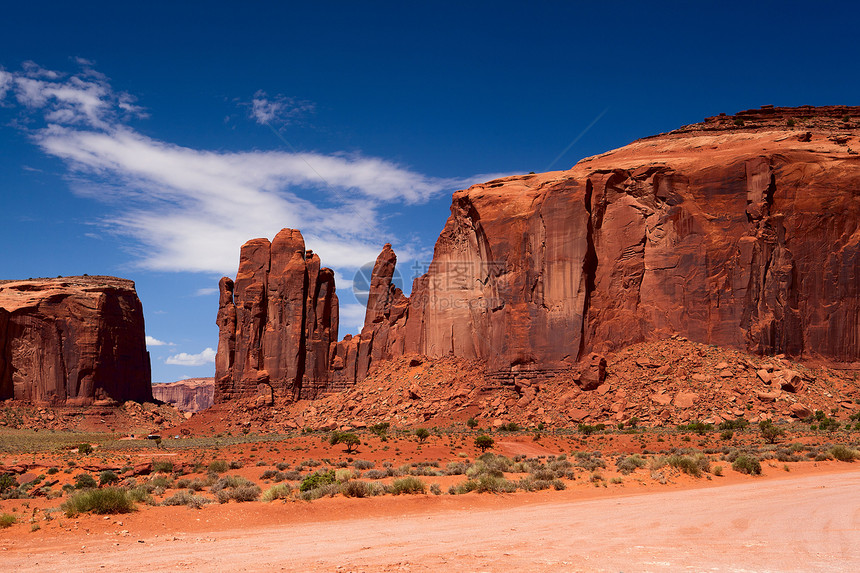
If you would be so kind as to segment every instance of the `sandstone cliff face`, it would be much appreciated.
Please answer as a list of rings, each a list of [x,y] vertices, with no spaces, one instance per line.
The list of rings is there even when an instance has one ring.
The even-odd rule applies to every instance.
[[[220,304],[217,319],[219,330],[219,344],[216,358],[215,401],[223,401],[235,395],[259,394],[268,397],[276,396],[296,399],[315,396],[328,386],[330,346],[337,339],[338,309],[333,270],[321,267],[319,257],[306,249],[301,232],[285,228],[270,242],[266,239],[253,239],[241,248],[239,269],[235,281],[225,278],[220,281]]]
[[[581,161],[570,170],[495,180],[454,194],[450,216],[436,244],[430,271],[415,279],[408,299],[390,283],[397,257],[387,244],[374,266],[364,329],[336,343],[336,309],[302,322],[300,309],[321,306],[301,280],[314,284],[314,266],[305,262],[299,241],[279,256],[278,271],[268,272],[269,249],[267,240],[250,241],[243,249],[235,295],[230,279],[223,279],[218,366],[221,377],[232,368],[234,380],[248,380],[248,391],[276,367],[259,365],[275,356],[276,340],[293,341],[277,355],[286,379],[304,381],[296,396],[346,388],[364,379],[373,362],[410,354],[483,360],[491,377],[509,382],[566,370],[590,354],[675,334],[700,342],[766,354],[783,353],[797,358],[819,357],[832,362],[860,362],[860,168],[859,108],[764,108],[730,116],[723,115]],[[324,332],[313,368],[295,367],[307,353],[311,332]],[[281,309],[272,325],[271,292]],[[321,345],[324,339],[333,343],[328,355]],[[282,278],[273,289],[270,273]]]
[[[454,195],[452,214],[440,236],[429,273],[415,280],[408,306],[404,340],[388,340],[394,354],[402,343],[406,352],[485,359],[495,371],[562,368],[593,350],[608,350],[676,332],[693,340],[763,353],[821,357],[838,362],[860,361],[860,158],[852,148],[860,147],[856,127],[845,128],[840,119],[846,108],[822,114],[827,126],[812,123],[793,130],[784,126],[789,110],[747,112],[748,122],[758,114],[773,123],[737,129],[730,117],[719,131],[720,118],[667,135],[648,139],[583,161],[569,171],[509,178],[478,185]]]
[[[195,413],[207,409],[213,405],[214,399],[214,378],[193,378],[170,383],[152,384],[153,397],[158,400],[169,403],[182,412],[188,412]]]
[[[146,349],[143,311],[132,281],[111,277],[64,277],[55,279],[39,279],[16,281],[0,281],[0,399],[14,399],[43,404],[72,405],[107,404],[129,400],[140,401],[151,400],[149,355]]]

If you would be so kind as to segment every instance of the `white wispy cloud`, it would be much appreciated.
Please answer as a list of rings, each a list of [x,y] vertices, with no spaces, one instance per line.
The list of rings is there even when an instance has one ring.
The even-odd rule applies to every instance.
[[[206,288],[200,288],[195,291],[195,296],[207,296],[218,293],[220,289],[213,287]]]
[[[264,90],[259,90],[254,96],[249,106],[249,116],[261,125],[271,125],[277,127],[287,125],[304,116],[313,112],[315,107],[312,102],[298,100],[280,94],[270,97]]]
[[[190,366],[201,366],[215,362],[216,352],[210,347],[208,347],[199,353],[195,354],[189,354],[184,352],[168,357],[164,362],[169,365]]]
[[[146,346],[149,347],[165,346],[174,345],[171,343],[159,340],[157,338],[147,335],[145,337]]]
[[[79,59],[82,71],[70,75],[43,69],[28,61],[20,72],[0,72],[0,102],[14,99],[31,121],[29,129],[35,143],[47,154],[65,161],[75,193],[113,205],[113,214],[100,222],[108,230],[134,240],[138,266],[149,270],[235,273],[240,245],[254,237],[272,237],[284,226],[302,230],[308,247],[318,253],[326,266],[353,269],[375,260],[381,247],[380,208],[393,204],[419,204],[435,196],[495,176],[483,175],[460,179],[430,177],[386,159],[357,154],[271,151],[222,152],[184,147],[147,136],[126,125],[129,118],[146,116],[131,95],[114,90],[105,76],[93,69],[90,61]],[[258,92],[250,106],[250,115],[259,123],[281,124],[313,109],[311,104]],[[409,247],[397,249],[403,261],[410,257]],[[32,117],[41,117],[41,124],[33,128]]]

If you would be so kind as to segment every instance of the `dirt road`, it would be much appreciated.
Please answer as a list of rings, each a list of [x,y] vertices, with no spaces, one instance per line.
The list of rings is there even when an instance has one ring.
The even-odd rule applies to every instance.
[[[781,571],[860,571],[860,471],[853,472],[751,482],[717,487],[491,509],[410,513],[393,517],[330,519],[315,523],[292,523],[206,533],[155,537],[118,543],[115,537],[57,539],[59,547],[7,545],[0,555],[3,570],[10,571],[411,571],[658,571]]]

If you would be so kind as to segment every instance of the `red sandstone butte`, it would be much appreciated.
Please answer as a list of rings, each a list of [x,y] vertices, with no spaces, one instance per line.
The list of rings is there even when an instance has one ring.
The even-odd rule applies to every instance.
[[[860,360],[860,164],[857,120],[860,108],[802,108],[797,112],[784,108],[765,108],[739,114],[747,120],[713,119],[580,161],[572,170],[504,178],[454,193],[451,214],[437,242],[429,272],[415,280],[406,318],[405,353],[485,359],[491,371],[558,368],[587,355],[677,333],[696,341],[764,353],[850,362]],[[404,342],[389,337],[388,343],[394,349]]]
[[[374,266],[366,319],[361,334],[336,342],[337,306],[319,298],[320,288],[297,231],[284,230],[277,258],[263,238],[244,245],[234,292],[232,280],[222,279],[218,373],[219,388],[251,392],[259,381],[278,380],[273,386],[306,397],[362,381],[373,362],[410,354],[484,360],[489,378],[522,380],[569,369],[587,356],[677,334],[695,341],[760,353],[851,363],[860,360],[860,139],[860,107],[788,108],[765,107],[731,116],[722,115],[580,161],[570,170],[502,178],[456,192],[427,273],[415,279],[408,299],[390,283],[397,257],[387,244]],[[320,340],[315,362],[307,359],[312,340]],[[323,347],[325,340],[334,342],[329,355]],[[323,291],[334,293],[332,278]]]
[[[143,310],[132,281],[113,277],[84,276],[39,279],[0,281],[0,400],[11,399],[43,404],[70,405],[111,404],[128,400],[151,401],[149,354],[146,350]]]
[[[152,392],[155,399],[171,404],[182,412],[188,412],[195,413],[207,409],[213,405],[214,393],[214,378],[194,378],[168,383],[152,384]]]
[[[215,402],[221,402],[233,396],[261,395],[295,399],[314,397],[328,387],[331,342],[337,341],[338,305],[332,269],[321,268],[319,257],[306,249],[301,232],[284,228],[270,243],[267,239],[253,239],[241,247],[239,268],[235,282],[227,278],[220,280],[220,302],[217,320],[219,335],[215,381]]]

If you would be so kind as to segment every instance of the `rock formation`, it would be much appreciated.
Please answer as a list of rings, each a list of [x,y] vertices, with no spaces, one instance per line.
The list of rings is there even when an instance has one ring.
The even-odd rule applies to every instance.
[[[40,404],[67,405],[113,404],[128,400],[151,401],[149,354],[146,350],[143,311],[132,281],[113,277],[85,277],[0,281],[0,398],[27,401]]]
[[[170,383],[152,384],[152,392],[154,398],[172,405],[182,412],[188,412],[195,413],[207,409],[213,405],[214,397],[214,378],[193,378]]]
[[[327,305],[301,287],[303,277],[315,284],[297,231],[284,231],[296,244],[270,260],[278,282],[274,288],[268,270],[268,241],[255,239],[244,246],[234,295],[229,279],[222,280],[218,374],[242,381],[249,392],[276,367],[262,364],[265,357],[280,364],[282,378],[302,396],[350,386],[364,378],[373,362],[410,354],[484,361],[489,379],[509,384],[570,370],[586,356],[589,364],[577,367],[584,389],[600,385],[602,353],[639,342],[678,335],[700,342],[764,354],[783,354],[798,358],[818,357],[833,362],[860,362],[860,157],[857,153],[860,107],[778,108],[767,106],[730,116],[723,115],[581,161],[570,170],[498,179],[454,193],[450,216],[436,244],[429,272],[415,279],[408,299],[390,283],[397,257],[387,244],[374,266],[365,324],[360,335],[335,342],[327,355],[322,341],[336,341],[336,308],[320,323],[320,311],[301,322],[301,309]],[[305,369],[312,332],[323,332],[313,368]],[[282,310],[273,319],[272,303]]]
[[[740,122],[724,116],[584,160],[568,171],[513,177],[478,185],[454,194],[452,212],[437,242],[429,272],[415,280],[401,336],[389,336],[378,355],[410,353],[485,359],[490,370],[520,377],[524,371],[563,369],[595,350],[604,351],[676,333],[697,341],[768,354],[784,353],[796,357],[818,356],[836,362],[860,361],[860,161],[857,124],[860,108],[835,107],[816,112],[802,107],[795,123],[792,109],[772,108],[742,112]]]
[[[216,359],[215,401],[223,401],[233,396],[256,394],[297,399],[314,397],[328,387],[331,342],[337,341],[338,305],[332,269],[321,268],[319,257],[306,249],[300,231],[284,229],[270,242],[266,239],[256,239],[249,241],[241,247],[239,268],[235,282],[225,277],[220,282],[220,304],[217,318],[219,341]]]

